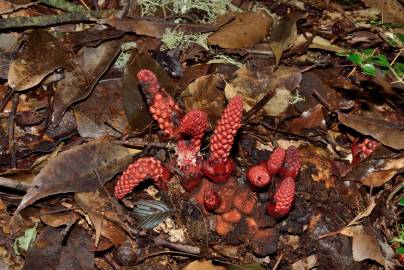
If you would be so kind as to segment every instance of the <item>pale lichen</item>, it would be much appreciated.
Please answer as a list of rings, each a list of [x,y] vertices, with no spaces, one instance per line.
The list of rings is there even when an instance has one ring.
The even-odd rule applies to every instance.
[[[205,33],[187,34],[185,32],[172,29],[166,29],[166,30],[161,40],[162,43],[159,50],[164,50],[178,48],[184,50],[189,47],[190,43],[195,43],[202,47],[206,50],[209,50],[209,47],[207,43],[207,38],[209,35],[209,33]]]

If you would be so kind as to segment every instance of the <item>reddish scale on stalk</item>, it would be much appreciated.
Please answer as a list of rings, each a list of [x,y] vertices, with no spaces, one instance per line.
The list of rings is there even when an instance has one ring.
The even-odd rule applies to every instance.
[[[208,190],[204,192],[204,205],[207,210],[214,210],[220,207],[221,203],[221,199],[217,192],[212,190]]]
[[[295,180],[291,177],[285,177],[280,183],[277,187],[274,195],[271,202],[268,203],[267,208],[267,214],[275,218],[279,218],[284,216],[288,214],[292,206],[294,200],[295,194]]]
[[[284,162],[286,153],[285,149],[277,147],[272,153],[270,157],[267,161],[266,163],[267,169],[270,175],[274,175],[278,173],[282,166]]]
[[[167,183],[169,180],[171,175],[167,168],[158,160],[152,157],[144,157],[138,159],[131,164],[127,168],[117,182],[115,186],[114,196],[118,199],[122,199],[126,195],[132,191],[136,186],[147,178],[151,178],[156,186],[160,189],[167,190]]]
[[[234,141],[234,138],[241,125],[241,120],[243,112],[243,104],[240,96],[235,96],[229,103],[218,122],[212,136],[210,148],[211,154],[209,159],[204,163],[204,171],[205,175],[215,182],[223,182],[227,180],[233,171],[235,166],[233,160],[229,158],[230,151]]]
[[[252,166],[248,171],[247,176],[249,181],[253,186],[257,188],[261,188],[264,187],[270,183],[271,179],[271,175],[269,174],[265,165],[255,165],[257,166]]]
[[[284,177],[289,177],[296,178],[296,177],[299,172],[301,165],[299,153],[296,147],[292,146],[290,146],[286,151],[285,156],[285,160],[282,167],[279,172],[280,175]]]
[[[160,85],[155,74],[151,71],[146,69],[142,69],[137,73],[137,77],[139,82],[142,86],[142,91],[145,93],[149,107],[149,110],[155,120],[158,122],[160,129],[164,131],[169,137],[174,138],[178,138],[180,120],[181,118],[181,111],[179,107],[174,100]]]

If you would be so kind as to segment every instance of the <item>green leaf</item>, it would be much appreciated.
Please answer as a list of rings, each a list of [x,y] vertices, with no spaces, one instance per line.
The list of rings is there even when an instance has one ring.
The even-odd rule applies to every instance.
[[[373,49],[369,48],[369,49],[364,50],[364,54],[367,56],[372,56],[375,49]]]
[[[376,67],[372,64],[368,63],[369,64],[365,64],[361,66],[363,72],[368,75],[373,76],[375,76],[377,72],[377,71]]]
[[[14,251],[16,255],[20,255],[19,249],[20,250],[21,249],[25,251],[26,251],[31,247],[35,240],[37,236],[37,224],[34,224],[36,225],[32,228],[25,230],[24,235],[19,237],[15,239],[13,246]]]
[[[404,64],[399,62],[395,63],[393,67],[398,76],[400,77],[404,76]]]
[[[227,267],[227,270],[265,270],[265,268],[258,263],[250,263],[252,264],[248,264],[241,266],[233,266],[231,265]]]
[[[399,202],[400,207],[401,206],[404,206],[404,197],[402,197]]]
[[[164,203],[160,201],[150,201],[142,200],[136,202],[136,206],[133,211],[136,217],[139,221],[138,227],[145,229],[150,229],[155,227],[162,222],[173,213],[173,210]]]
[[[384,67],[388,68],[390,65],[389,61],[388,60],[385,55],[379,55],[377,56],[372,56],[365,59],[365,62],[375,64]]]
[[[349,53],[347,57],[350,61],[356,64],[361,65],[363,62],[363,60],[360,54],[354,53]]]
[[[404,247],[401,247],[397,249],[396,252],[398,254],[404,254]]]
[[[401,42],[404,44],[404,34],[400,34],[399,32],[398,36]]]

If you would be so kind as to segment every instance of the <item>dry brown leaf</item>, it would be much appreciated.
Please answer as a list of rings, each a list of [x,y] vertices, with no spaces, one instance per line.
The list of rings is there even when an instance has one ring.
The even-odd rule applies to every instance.
[[[281,21],[276,25],[274,27],[272,31],[270,40],[269,44],[274,54],[276,62],[275,66],[278,66],[282,55],[284,51],[288,50],[294,43],[297,37],[297,28],[296,23],[299,19],[301,14],[293,12],[295,13],[290,13]]]
[[[69,224],[73,224],[80,219],[79,215],[76,213],[72,211],[68,211],[68,212],[57,213],[53,214],[41,214],[40,217],[41,221],[47,225],[55,228],[60,226]]]
[[[361,180],[362,184],[367,186],[378,187],[382,186],[385,183],[393,178],[398,172],[404,168],[404,157],[401,158],[384,160],[383,164],[377,170],[379,171],[374,171],[369,174]]]
[[[223,81],[218,74],[210,74],[210,75],[202,76],[195,80],[193,83],[189,84],[185,91],[182,92],[181,95],[183,99],[186,110],[189,111],[195,109],[199,109],[207,113],[211,126],[214,126],[217,120],[220,116],[224,109],[225,99],[223,91],[218,89],[219,82]]]
[[[96,47],[83,47],[75,58],[74,57],[75,64],[74,68],[66,71],[64,79],[63,79],[56,84],[56,89],[52,104],[53,108],[52,121],[52,126],[57,126],[62,118],[65,111],[71,104],[88,96],[99,79],[106,71],[112,62],[120,52],[121,40],[113,40],[104,42]]]
[[[310,164],[316,167],[316,172],[311,174],[314,181],[318,182],[323,181],[327,188],[333,187],[335,182],[335,178],[333,175],[332,165],[333,159],[332,155],[327,150],[323,148],[310,145],[310,146],[300,148],[300,156],[303,164]]]
[[[38,29],[29,33],[25,38],[21,51],[18,52],[15,59],[11,63],[9,67],[8,78],[8,83],[10,87],[17,91],[25,90],[33,87],[37,85],[47,76],[59,68],[69,69],[73,66],[69,59],[69,53],[57,42],[59,41],[46,31]],[[44,61],[44,54],[46,54],[46,61]]]
[[[262,40],[268,35],[269,29],[273,22],[272,18],[263,11],[255,12],[236,13],[233,21],[227,24],[214,33],[208,37],[208,42],[212,45],[217,45],[223,48],[238,49],[242,48],[251,47],[256,44]]]
[[[343,113],[339,113],[338,118],[343,124],[363,134],[371,136],[380,142],[384,144],[397,150],[404,149],[404,128],[382,119],[372,118],[363,116],[359,116],[351,115]]]
[[[382,14],[382,18],[383,22],[388,23],[394,23],[403,24],[404,22],[404,10],[402,2],[400,4],[400,1],[396,0],[362,0],[362,1],[366,6],[379,9],[380,10]]]
[[[87,192],[96,190],[116,174],[126,168],[132,160],[131,156],[134,152],[122,146],[118,145],[106,140],[95,140],[88,143],[74,147],[61,153],[55,158],[48,162],[38,175],[36,175],[31,186],[23,198],[15,213],[18,213],[29,205],[42,198],[55,194],[71,192]],[[141,150],[135,150],[136,153]]]
[[[222,266],[216,266],[211,263],[212,262],[206,261],[194,261],[190,263],[185,267],[184,266],[183,270],[226,270],[226,268]]]
[[[385,260],[383,255],[381,251],[377,240],[374,235],[369,233],[365,231],[363,225],[357,225],[355,226],[350,226],[343,229],[340,233],[347,236],[352,237],[352,247],[353,257],[354,261],[360,261],[368,259],[374,260],[383,265]]]

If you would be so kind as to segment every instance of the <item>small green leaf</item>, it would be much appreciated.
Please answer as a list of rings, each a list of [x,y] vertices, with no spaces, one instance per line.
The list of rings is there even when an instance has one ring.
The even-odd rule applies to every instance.
[[[401,206],[404,206],[404,197],[402,197],[399,202],[400,207]]]
[[[13,246],[14,251],[16,255],[20,255],[19,249],[26,251],[31,247],[35,240],[37,235],[37,224],[34,224],[36,225],[32,228],[25,230],[24,235],[19,237],[15,239]]]
[[[365,64],[361,66],[362,69],[364,73],[371,76],[375,76],[377,72],[377,71],[376,67],[372,64],[368,64],[370,63],[366,64]]]
[[[404,254],[404,247],[401,247],[397,249],[396,252],[398,254]]]
[[[350,61],[356,64],[361,65],[363,63],[363,59],[362,59],[361,55],[360,55],[356,53],[349,53],[347,57]]]
[[[400,34],[399,32],[398,36],[401,42],[404,44],[404,34]]]
[[[400,77],[404,76],[404,64],[399,62],[395,63],[393,67],[398,76]]]
[[[375,64],[384,67],[388,68],[390,65],[388,60],[385,55],[380,55],[376,56],[372,56],[365,59],[365,62]]]
[[[372,56],[375,49],[373,49],[369,48],[369,49],[364,50],[364,54],[367,56]]]

